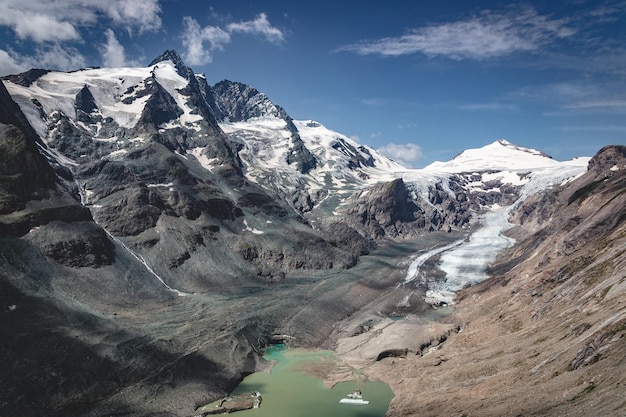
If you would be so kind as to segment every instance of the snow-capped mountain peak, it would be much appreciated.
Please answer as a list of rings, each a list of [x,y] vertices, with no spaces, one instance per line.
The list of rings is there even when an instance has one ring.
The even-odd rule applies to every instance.
[[[451,173],[476,172],[491,170],[518,171],[549,167],[552,167],[560,163],[542,152],[532,149],[516,145],[503,139],[501,139],[480,148],[465,150],[451,160],[446,162],[437,161],[424,168],[427,171],[431,171]]]
[[[149,67],[153,67],[161,63],[173,65],[176,70],[178,74],[184,78],[188,78],[192,72],[189,67],[187,67],[178,53],[174,50],[167,50],[162,54],[155,58],[149,65]]]

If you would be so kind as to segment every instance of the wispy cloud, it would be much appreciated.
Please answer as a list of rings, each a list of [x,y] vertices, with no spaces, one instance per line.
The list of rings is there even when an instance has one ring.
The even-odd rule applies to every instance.
[[[564,82],[526,86],[510,93],[508,97],[512,100],[519,100],[538,103],[552,107],[551,111],[543,112],[547,116],[569,116],[592,112],[596,113],[600,112],[608,114],[622,113],[626,112],[626,94],[624,94],[624,82],[619,79],[610,79],[606,78],[601,79],[591,78],[580,81]]]
[[[572,126],[564,126],[560,128],[560,130],[568,132],[588,131],[605,132],[626,132],[626,125],[604,125]]]
[[[390,143],[378,149],[379,152],[404,165],[409,167],[414,165],[423,155],[421,147],[419,145],[411,143],[401,144]]]
[[[508,55],[520,51],[533,51],[558,39],[572,36],[577,30],[565,19],[553,19],[548,16],[539,15],[533,8],[525,8],[499,12],[487,10],[466,20],[430,25],[413,29],[401,36],[384,38],[376,40],[358,42],[340,47],[337,51],[345,51],[365,55],[397,56],[420,53],[430,56],[443,56],[457,60],[468,59],[481,60]]]
[[[474,111],[479,111],[502,112],[514,112],[518,110],[518,106],[514,103],[492,102],[488,102],[486,103],[471,103],[457,106],[457,109],[461,110]]]
[[[66,70],[80,68],[84,68],[87,64],[84,57],[75,48],[69,47],[65,47],[61,45],[53,45],[49,47],[38,48],[35,57],[37,62],[30,65],[30,67],[35,67],[51,69],[62,69]]]
[[[227,24],[224,28],[217,26],[207,26],[203,27],[193,18],[188,16],[183,19],[184,29],[182,36],[182,42],[186,49],[185,60],[192,65],[202,65],[212,62],[214,51],[218,51],[223,50],[225,46],[231,42],[232,34],[241,33],[255,36],[259,36],[272,43],[279,43],[284,41],[284,33],[277,28],[271,25],[265,13],[261,13],[253,20]]]
[[[0,51],[0,73],[4,74],[20,72],[35,67],[62,70],[76,69],[86,66],[86,59],[76,47],[85,44],[84,34],[86,30],[103,24],[109,27],[104,33],[105,42],[98,48],[102,55],[102,62],[106,67],[126,63],[124,49],[115,36],[112,28],[121,29],[130,34],[157,31],[161,29],[162,23],[160,16],[161,10],[159,0],[130,1],[126,0],[52,0],[48,1],[34,0],[0,0],[0,27],[6,27],[13,31],[16,39],[25,42],[33,42],[35,46],[32,53],[24,55],[11,50]]]
[[[230,33],[242,33],[261,36],[265,38],[268,41],[274,43],[279,43],[284,41],[284,33],[280,30],[270,24],[265,13],[260,13],[254,20],[228,24],[226,29]]]
[[[129,30],[135,29],[141,32],[147,32],[159,30],[162,24],[160,16],[161,10],[159,0],[143,0],[139,1],[117,0],[110,1],[94,0],[81,0],[90,4],[99,5],[105,15],[112,19],[115,24],[125,27]]]
[[[127,66],[138,66],[141,64],[134,60],[129,60],[127,57],[124,46],[119,42],[112,29],[107,29],[105,32],[106,42],[100,47],[103,66],[108,67],[116,68]]]
[[[626,110],[626,99],[608,99],[591,100],[578,102],[570,104],[564,106],[564,108],[569,109],[621,109]]]
[[[182,42],[186,49],[186,61],[192,65],[205,64],[212,61],[212,53],[216,50],[222,50],[225,44],[230,43],[230,34],[222,29],[214,26],[201,27],[196,20],[190,17],[185,17],[183,21],[184,25],[184,31],[182,37]]]
[[[386,99],[378,98],[361,98],[363,99],[359,99],[360,103],[361,103],[367,106],[379,107],[384,105],[388,103]]]
[[[598,93],[598,87],[588,82],[569,81],[571,82],[562,82],[534,85],[522,87],[510,93],[510,97],[536,101],[567,102],[574,100],[579,100],[583,98],[591,96]]]

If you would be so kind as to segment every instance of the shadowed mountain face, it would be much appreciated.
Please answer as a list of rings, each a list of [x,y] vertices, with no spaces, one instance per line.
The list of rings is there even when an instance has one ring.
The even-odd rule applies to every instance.
[[[566,187],[534,194],[586,171],[580,164],[560,165],[545,155],[501,141],[425,170],[408,170],[380,154],[312,121],[296,121],[255,88],[227,80],[210,87],[203,76],[194,74],[174,51],[167,51],[144,69],[93,69],[64,73],[36,70],[6,78],[0,86],[0,331],[0,356],[7,365],[0,373],[0,415],[37,414],[53,415],[193,415],[194,407],[226,394],[245,374],[265,367],[258,350],[286,333],[294,346],[317,346],[326,342],[340,320],[373,309],[381,314],[420,313],[430,308],[420,295],[425,288],[399,288],[406,272],[406,260],[416,252],[455,241],[474,230],[479,214],[494,207],[516,205],[511,218],[521,226],[513,231],[520,244],[493,268],[499,277],[538,256],[531,252],[553,238],[559,256],[541,252],[543,268],[580,251],[572,268],[584,268],[588,241],[604,242],[597,253],[607,252],[623,224],[618,207],[622,200],[623,146],[605,149],[590,161],[590,171]],[[509,158],[504,165],[487,168],[481,163]],[[594,362],[581,352],[580,364]]]
[[[5,87],[0,85],[0,127],[3,140],[0,144],[0,173],[3,179],[0,185],[0,213],[10,213],[24,208],[27,201],[48,197],[50,189],[55,188],[56,178],[53,171],[37,149],[37,136],[17,105],[13,101]]]

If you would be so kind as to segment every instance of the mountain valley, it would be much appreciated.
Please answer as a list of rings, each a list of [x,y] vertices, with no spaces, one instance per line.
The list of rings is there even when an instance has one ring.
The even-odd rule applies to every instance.
[[[0,415],[99,416],[192,416],[196,407],[227,395],[246,374],[269,368],[261,356],[264,348],[273,343],[334,349],[345,363],[389,384],[395,394],[387,416],[435,415],[482,416],[623,415],[626,338],[626,212],[626,146],[606,146],[593,157],[558,162],[541,152],[500,140],[422,169],[408,169],[374,150],[311,120],[296,120],[254,87],[225,80],[210,87],[205,75],[195,74],[174,51],[167,51],[145,68],[90,68],[67,73],[38,70],[4,78],[0,86],[0,262],[1,331]],[[505,234],[510,241],[477,277],[450,289],[442,259],[465,266],[452,251],[467,244],[486,224],[497,224],[496,235]],[[489,241],[479,250],[490,251]]]

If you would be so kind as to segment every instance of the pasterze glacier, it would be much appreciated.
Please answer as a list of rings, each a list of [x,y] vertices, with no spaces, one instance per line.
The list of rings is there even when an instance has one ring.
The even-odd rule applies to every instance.
[[[90,68],[64,72],[36,69],[3,78],[0,88],[0,295],[3,301],[0,385],[0,415],[99,416],[190,416],[229,411],[252,415],[259,406],[265,416],[284,409],[296,417],[327,409],[381,416],[420,415],[621,415],[626,406],[620,388],[625,385],[626,301],[625,146],[599,148],[596,155],[558,162],[543,152],[500,139],[421,169],[407,168],[370,147],[313,120],[297,120],[255,87],[226,79],[211,85],[210,74],[197,74],[171,49],[141,68]],[[298,393],[298,402],[281,396],[279,384],[296,385],[299,379],[314,388]],[[307,357],[281,376],[269,374],[288,367],[267,353],[279,350],[281,359]]]

